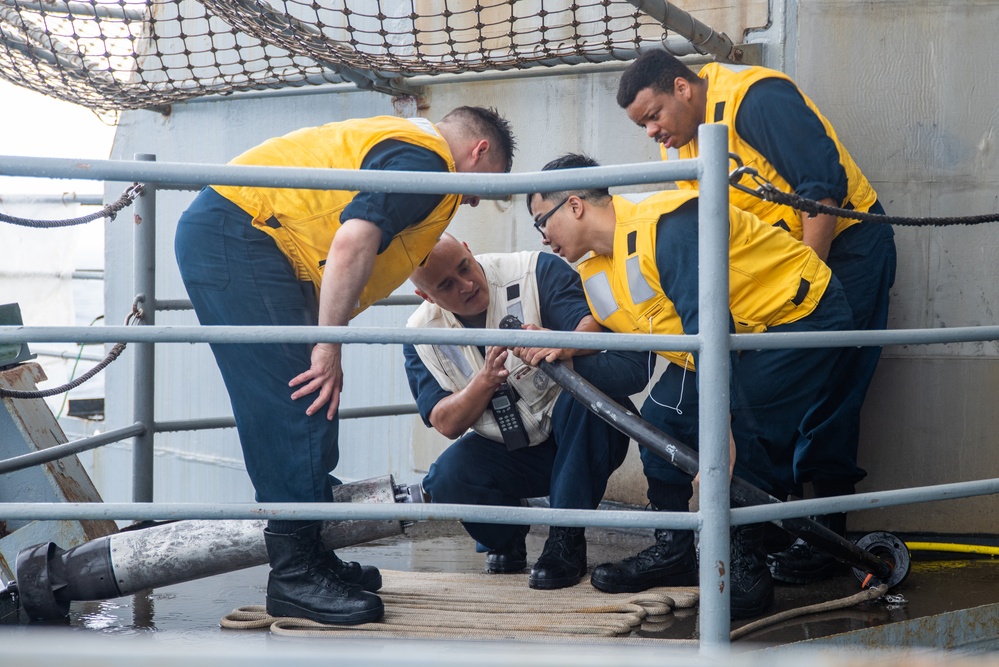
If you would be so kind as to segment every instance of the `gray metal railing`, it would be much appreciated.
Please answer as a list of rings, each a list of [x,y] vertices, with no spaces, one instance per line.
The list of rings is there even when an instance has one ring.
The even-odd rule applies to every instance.
[[[694,529],[700,531],[700,639],[702,653],[725,652],[729,642],[729,525],[842,511],[988,494],[999,492],[999,479],[729,510],[728,379],[730,350],[999,340],[999,327],[734,335],[728,334],[728,162],[726,129],[716,125],[699,128],[700,158],[690,160],[521,174],[438,174],[159,163],[140,155],[136,161],[90,161],[0,156],[0,175],[87,179],[167,185],[202,183],[279,187],[470,194],[500,196],[543,190],[620,186],[696,179],[700,181],[699,234],[700,334],[683,336],[485,330],[422,330],[349,327],[167,327],[154,325],[155,311],[188,308],[185,300],[157,300],[154,291],[155,189],[149,185],[135,205],[142,224],[136,225],[135,293],[147,327],[0,327],[0,342],[137,342],[134,372],[147,386],[136,380],[135,423],[122,429],[61,446],[62,455],[106,444],[106,439],[135,437],[133,499],[144,502],[113,504],[4,504],[4,515],[17,519],[151,519],[196,518],[241,519],[267,517],[288,519],[455,519],[512,524]],[[550,346],[598,349],[699,351],[700,413],[700,510],[694,513],[605,511],[442,505],[265,504],[204,505],[152,503],[152,441],[156,432],[232,426],[231,418],[156,423],[152,402],[152,347],[163,342],[262,343],[282,342],[413,343]],[[23,456],[0,463],[0,474],[25,461]]]

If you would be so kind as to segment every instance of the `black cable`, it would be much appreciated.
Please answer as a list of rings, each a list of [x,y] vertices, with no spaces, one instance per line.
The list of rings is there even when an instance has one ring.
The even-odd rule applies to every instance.
[[[799,211],[811,214],[823,214],[852,219],[904,226],[931,226],[940,227],[956,225],[975,225],[999,221],[999,213],[962,217],[943,217],[939,218],[890,216],[830,206],[792,194],[779,191],[771,184],[756,191],[748,190],[764,200],[779,204],[786,205]]]

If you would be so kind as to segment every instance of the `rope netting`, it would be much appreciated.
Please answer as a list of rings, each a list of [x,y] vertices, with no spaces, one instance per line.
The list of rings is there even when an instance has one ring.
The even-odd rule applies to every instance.
[[[427,74],[452,73],[632,59],[644,47],[663,46],[667,31],[654,19],[622,0],[302,0],[0,0],[0,75],[10,82],[102,112],[163,106],[192,97],[254,89],[357,80],[356,72],[389,78]]]

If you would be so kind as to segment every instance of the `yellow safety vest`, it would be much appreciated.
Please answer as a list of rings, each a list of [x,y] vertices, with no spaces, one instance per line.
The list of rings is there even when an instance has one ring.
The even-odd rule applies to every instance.
[[[766,78],[791,79],[778,71],[756,66],[744,66],[709,63],[700,70],[699,76],[708,82],[706,114],[705,122],[721,123],[728,127],[729,151],[740,156],[746,166],[754,168],[781,191],[790,193],[794,190],[764,157],[735,132],[735,121],[738,109],[751,85]],[[864,212],[868,212],[877,199],[876,193],[846,149],[839,141],[833,127],[808,97],[801,93],[806,104],[817,116],[839,152],[840,162],[847,175],[847,200],[836,205]],[[730,204],[751,212],[768,224],[786,226],[794,238],[802,240],[801,214],[790,207],[766,201],[732,187],[730,191]],[[697,137],[693,141],[678,149],[679,158],[692,158],[698,155]],[[861,221],[848,218],[837,218],[834,235]],[[697,183],[693,181],[677,182],[680,188],[697,189]],[[664,160],[668,159],[667,149],[661,146],[661,152]]]
[[[341,226],[340,213],[353,199],[357,191],[221,186],[211,186],[254,218],[252,225],[272,237],[281,251],[291,263],[299,279],[312,281],[318,290],[321,285],[325,264],[334,236]],[[324,169],[359,169],[367,153],[377,144],[389,138],[429,149],[443,158],[450,173],[456,169],[448,144],[431,123],[423,118],[408,119],[386,116],[365,119],[355,119],[302,129],[268,141],[239,155],[229,164],[307,167]],[[401,285],[427,256],[457,211],[462,195],[446,195],[427,218],[397,234],[386,249],[376,257],[372,273],[361,294],[354,316]]]
[[[656,260],[657,225],[661,217],[671,213],[688,201],[697,197],[697,191],[673,190],[658,193],[636,204],[618,196],[612,198],[617,221],[612,256],[592,254],[577,266],[592,313],[601,324],[614,331],[625,333],[684,334],[682,323],[673,303],[663,292]],[[729,307],[737,333],[756,333],[803,318],[814,310],[829,284],[832,273],[813,251],[781,230],[765,224],[750,213],[730,206],[729,271]],[[676,364],[693,368],[693,360],[687,352],[659,351],[660,355]]]

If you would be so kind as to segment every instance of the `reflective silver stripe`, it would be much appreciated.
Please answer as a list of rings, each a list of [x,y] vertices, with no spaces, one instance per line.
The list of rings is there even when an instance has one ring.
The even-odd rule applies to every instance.
[[[637,305],[642,303],[654,297],[655,293],[649,285],[645,278],[642,274],[640,266],[640,257],[636,255],[626,259],[626,270],[631,298],[632,302]]]
[[[470,365],[468,361],[457,346],[453,345],[442,345],[438,347],[444,355],[452,362],[465,379],[471,378],[473,373]]]
[[[606,272],[599,272],[588,278],[584,282],[584,289],[596,313],[597,318],[604,321],[619,309],[613,295]]]
[[[729,64],[719,63],[719,66],[724,68],[732,72],[741,72],[747,70],[752,67],[747,65],[743,65]]]
[[[671,161],[680,159],[679,149],[671,147],[666,149],[667,159]]]
[[[510,303],[507,304],[507,314],[512,315],[522,322],[525,322],[523,308],[521,300],[518,299],[516,302]]]
[[[428,119],[420,117],[414,117],[406,119],[424,131],[435,136],[441,136],[434,126]]]

